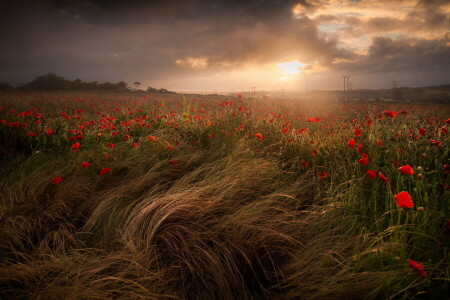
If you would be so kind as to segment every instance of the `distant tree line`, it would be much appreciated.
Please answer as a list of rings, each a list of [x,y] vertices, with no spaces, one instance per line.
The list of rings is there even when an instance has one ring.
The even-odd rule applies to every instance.
[[[123,81],[116,83],[105,82],[103,83],[98,83],[97,81],[91,82],[85,82],[79,79],[72,81],[66,79],[53,73],[49,73],[38,77],[32,81],[24,85],[20,86],[16,88],[6,83],[0,83],[0,91],[11,91],[15,90],[30,91],[40,91],[63,90],[113,90],[124,91],[128,90],[127,83]]]
[[[156,93],[167,94],[176,94],[176,92],[170,91],[164,88],[158,89],[148,86],[147,91],[148,92]]]

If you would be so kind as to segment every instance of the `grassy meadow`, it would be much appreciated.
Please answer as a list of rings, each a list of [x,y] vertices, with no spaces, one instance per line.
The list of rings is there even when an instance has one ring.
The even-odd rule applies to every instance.
[[[444,299],[450,294],[450,149],[449,145],[450,107],[445,105],[366,103],[312,102],[277,99],[247,99],[240,96],[209,98],[128,93],[55,92],[51,93],[2,93],[0,100],[0,298],[7,299],[392,299]]]

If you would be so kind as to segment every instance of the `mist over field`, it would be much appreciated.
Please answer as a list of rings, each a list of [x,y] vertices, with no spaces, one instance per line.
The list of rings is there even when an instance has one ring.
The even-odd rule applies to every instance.
[[[450,2],[443,0],[372,0],[132,1],[43,1],[15,1],[3,5],[0,14],[0,203],[0,298],[10,299],[448,299],[450,287],[450,83],[448,78],[450,59]]]

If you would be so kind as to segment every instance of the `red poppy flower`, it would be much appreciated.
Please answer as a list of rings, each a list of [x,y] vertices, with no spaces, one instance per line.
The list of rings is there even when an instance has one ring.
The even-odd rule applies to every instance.
[[[155,141],[156,139],[156,137],[154,136],[149,136],[148,139],[150,141]]]
[[[439,146],[443,143],[441,142],[436,140],[432,140],[431,139],[430,144],[436,147],[441,147]]]
[[[262,140],[263,140],[263,137],[261,133],[256,133],[256,135],[255,135],[257,139]]]
[[[383,142],[380,140],[377,141],[377,146],[381,147],[382,145],[383,147]]]
[[[309,162],[307,161],[301,161],[300,164],[301,167],[304,168],[308,168],[309,164]]]
[[[371,179],[375,179],[377,176],[377,175],[376,171],[368,170],[366,173],[369,178]]]
[[[312,156],[316,156],[318,153],[319,152],[315,149],[313,149],[311,153]]]
[[[325,180],[327,177],[327,173],[325,172],[318,172],[318,175],[321,180]]]
[[[395,111],[384,111],[383,114],[391,118],[395,118],[397,116],[397,112]]]
[[[82,168],[88,168],[90,165],[90,163],[88,162],[83,162],[82,164]]]
[[[111,148],[114,148],[115,144],[114,143],[110,143],[107,145]]]
[[[441,130],[441,135],[444,135],[448,133],[448,129],[446,127],[442,127]]]
[[[420,128],[419,131],[420,135],[424,136],[424,134],[425,136],[427,132],[426,131],[424,128]]]
[[[54,133],[52,129],[53,128],[50,128],[46,130],[46,134],[49,135],[53,134]]]
[[[348,146],[351,148],[354,148],[356,144],[356,141],[354,139],[350,139],[348,142]]]
[[[364,166],[368,164],[369,162],[368,156],[365,156],[358,160],[359,163]]]
[[[100,171],[100,175],[104,175],[109,173],[111,170],[111,168],[102,168]]]
[[[178,165],[178,161],[176,160],[170,160],[169,163],[170,165],[174,166]]]
[[[395,195],[395,198],[397,206],[403,208],[410,208],[414,207],[414,204],[411,197],[409,193],[405,191],[403,191]]]
[[[138,147],[138,143],[134,142],[133,145],[134,148],[137,148]]]
[[[363,144],[359,144],[357,148],[357,151],[362,154],[364,150],[364,148]]]
[[[37,136],[37,134],[33,132],[29,132],[28,135],[28,136],[35,137]]]
[[[449,124],[450,124],[450,118],[446,120],[445,119],[444,123]]]
[[[388,179],[384,174],[380,173],[378,173],[378,177],[384,181],[386,185],[387,184],[390,182],[392,182],[392,180]]]
[[[54,177],[52,181],[52,184],[57,184],[62,182],[63,181],[62,177]]]
[[[81,147],[80,143],[76,142],[78,143],[73,144],[71,147],[71,148],[73,152],[77,152],[80,147]]]
[[[355,127],[354,133],[356,137],[360,137],[362,135],[362,131],[360,129],[356,128]]]
[[[169,150],[172,150],[174,147],[171,145],[169,145],[167,146]]]
[[[450,164],[446,164],[442,167],[444,167],[444,171],[446,174],[450,174]]]
[[[403,174],[408,175],[413,175],[414,173],[414,171],[412,167],[411,166],[407,164],[408,165],[406,165],[399,167],[399,171]]]
[[[398,168],[400,167],[401,163],[401,162],[395,160],[391,162],[393,163],[393,165]]]
[[[421,276],[426,278],[427,277],[427,273],[424,271],[424,267],[420,264],[414,261],[415,260],[408,259],[409,266],[415,271],[419,273]]]

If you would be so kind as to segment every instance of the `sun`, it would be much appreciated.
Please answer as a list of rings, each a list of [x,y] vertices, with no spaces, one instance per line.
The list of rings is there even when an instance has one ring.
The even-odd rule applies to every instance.
[[[292,80],[295,75],[301,72],[301,69],[304,65],[302,63],[295,61],[290,61],[292,62],[288,62],[278,63],[277,66],[279,75],[279,80],[282,81],[288,81]]]

